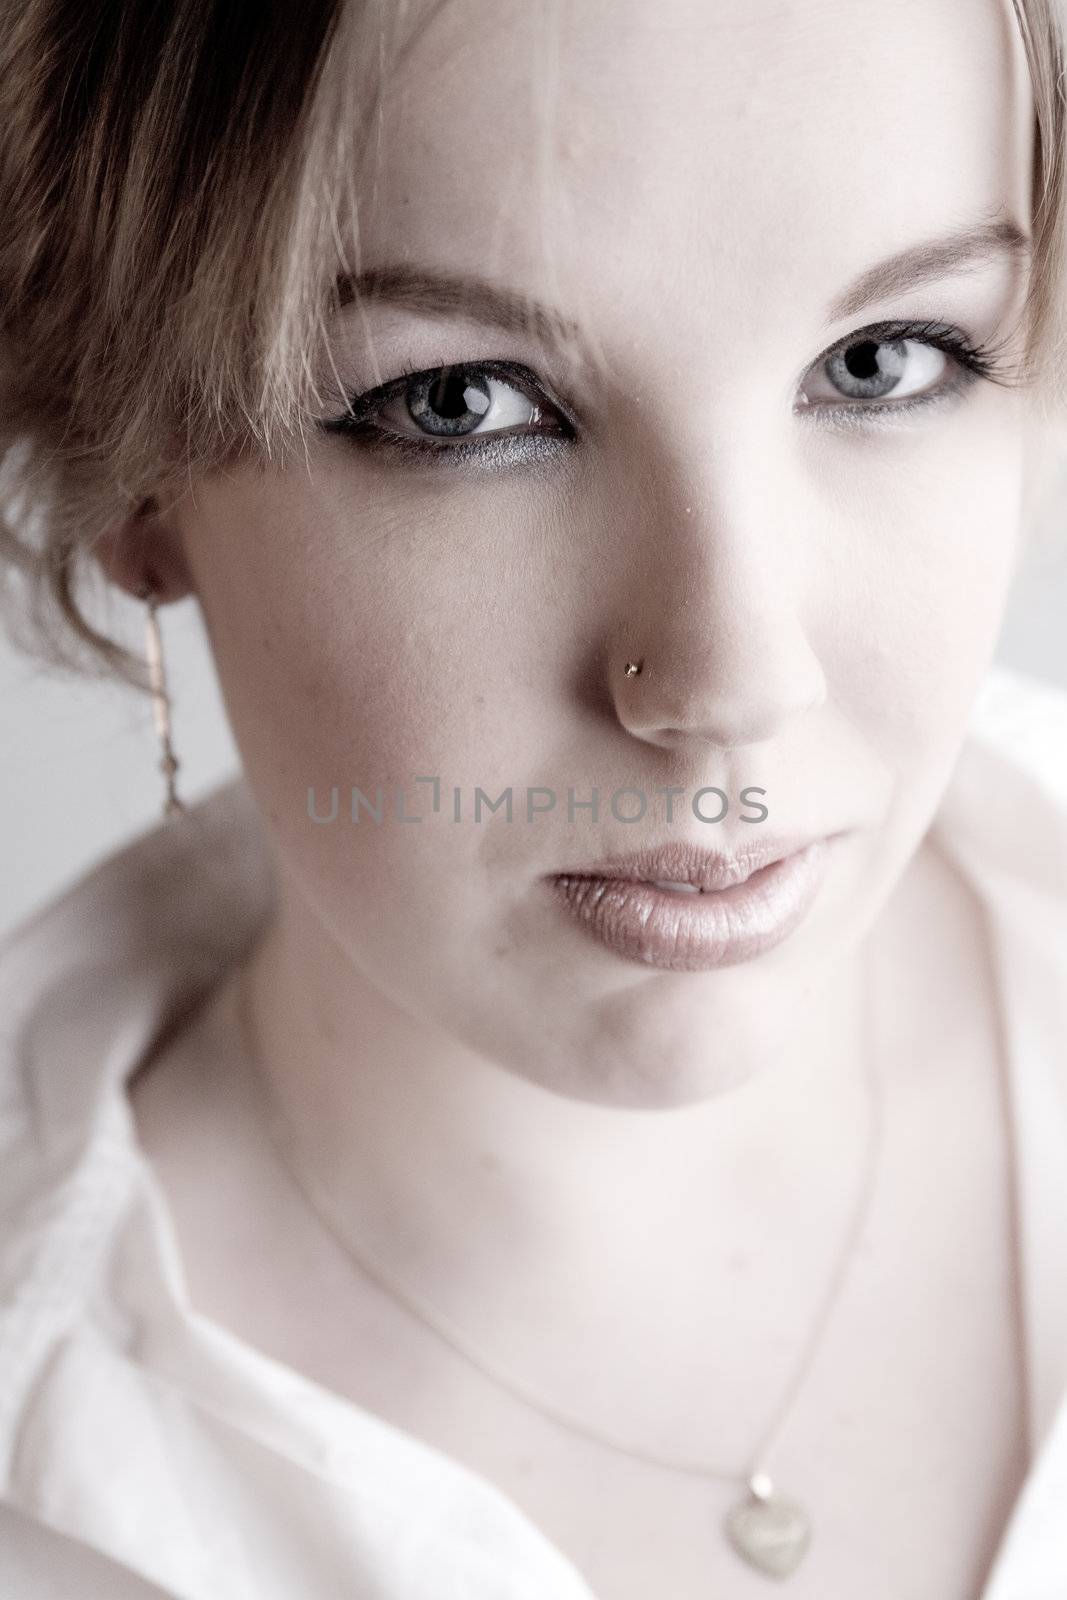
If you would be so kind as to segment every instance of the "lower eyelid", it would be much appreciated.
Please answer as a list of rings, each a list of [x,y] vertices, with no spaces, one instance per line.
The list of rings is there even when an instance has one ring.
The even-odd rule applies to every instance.
[[[440,466],[497,471],[510,466],[523,466],[555,456],[574,436],[565,417],[553,428],[534,430],[495,430],[483,435],[456,436],[455,442],[434,442],[430,435],[424,438],[377,426],[368,414],[357,420],[337,419],[327,430],[352,437],[368,452],[391,456],[413,466]],[[980,374],[961,366],[952,380],[933,391],[898,401],[868,402],[819,402],[794,408],[794,414],[836,432],[887,431],[922,410],[948,408],[979,382]],[[529,396],[534,404],[542,403],[537,397]],[[526,390],[511,377],[507,380]]]
[[[981,374],[957,364],[957,370],[949,380],[922,394],[910,395],[902,400],[847,400],[828,400],[794,408],[798,416],[826,416],[830,413],[848,414],[850,419],[885,418],[888,423],[895,416],[900,416],[929,408],[948,405],[969,392],[981,379]],[[854,426],[849,421],[844,426]]]
[[[423,442],[412,436],[395,433],[366,425],[360,429],[360,444],[370,452],[390,457],[412,466],[463,468],[487,471],[499,471],[511,466],[527,466],[556,456],[570,441],[562,432],[501,432],[470,436],[458,443],[438,445]]]
[[[883,428],[888,429],[896,425],[896,421],[924,410],[946,409],[959,400],[979,382],[979,375],[962,367],[951,381],[923,395],[918,395],[895,402],[890,400],[876,403],[825,402],[799,408],[795,413],[838,431]]]

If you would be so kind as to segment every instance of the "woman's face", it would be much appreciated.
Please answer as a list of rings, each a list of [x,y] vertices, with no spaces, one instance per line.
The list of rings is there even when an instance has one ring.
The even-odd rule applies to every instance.
[[[437,385],[397,384],[360,431],[319,432],[305,461],[284,470],[244,466],[197,482],[173,518],[203,608],[235,734],[283,869],[284,888],[351,960],[352,985],[370,984],[411,1019],[567,1095],[608,1103],[667,1105],[704,1099],[752,1074],[875,917],[927,828],[950,773],[975,689],[993,650],[1020,535],[1025,436],[1022,394],[969,370],[967,351],[1009,338],[1022,306],[1026,261],[1010,230],[1027,231],[1031,141],[1027,77],[1006,2],[984,0],[669,0],[588,0],[575,7],[449,0],[428,23],[389,81],[360,182],[362,265],[385,291],[337,320],[323,420],[342,417],[345,398],[447,364],[498,364]],[[831,839],[816,900],[792,932],[760,953],[681,972],[606,948],[562,908],[550,875],[669,840],[727,853],[795,836]],[[723,821],[701,820],[689,802],[706,785],[727,795]],[[349,820],[351,788],[385,799],[383,820]],[[523,323],[504,315],[514,296],[540,301],[546,314]],[[473,815],[476,787],[493,800],[510,787],[515,808]],[[759,787],[765,821],[738,797]],[[567,809],[598,790],[601,812]],[[664,788],[681,790],[668,823]]]

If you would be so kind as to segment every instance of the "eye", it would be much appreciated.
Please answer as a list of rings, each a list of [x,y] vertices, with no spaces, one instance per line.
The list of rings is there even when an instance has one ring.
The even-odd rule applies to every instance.
[[[836,396],[858,400],[882,399],[892,395],[900,399],[919,393],[937,384],[951,365],[945,353],[931,345],[905,339],[888,342],[867,339],[855,342],[835,352],[822,365],[812,386],[806,386],[805,393],[808,399],[832,399]]]
[[[513,437],[517,443],[533,434],[567,436],[571,430],[560,409],[548,399],[532,372],[513,363],[486,361],[449,365],[408,373],[349,400],[349,413],[322,424],[326,431],[347,433],[368,446],[455,454],[462,446],[465,456],[487,443]]]
[[[866,414],[906,411],[956,395],[982,377],[996,381],[1004,375],[997,362],[997,352],[974,345],[960,329],[941,323],[884,323],[852,334],[824,354],[806,375],[798,397],[798,409],[848,411]]]

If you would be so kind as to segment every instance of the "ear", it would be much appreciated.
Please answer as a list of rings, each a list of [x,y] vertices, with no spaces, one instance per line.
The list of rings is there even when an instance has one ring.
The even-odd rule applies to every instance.
[[[148,499],[136,510],[107,528],[93,545],[93,554],[109,580],[136,598],[143,598],[147,590],[153,590],[162,604],[183,598],[195,588],[180,532],[172,516],[162,513],[154,499]]]

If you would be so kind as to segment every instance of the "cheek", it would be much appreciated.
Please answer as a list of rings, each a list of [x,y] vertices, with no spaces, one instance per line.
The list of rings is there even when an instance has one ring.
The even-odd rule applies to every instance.
[[[970,703],[994,652],[1019,546],[1023,455],[1020,435],[992,405],[987,411],[935,428],[921,450],[903,440],[874,443],[860,472],[854,465],[839,477],[832,521],[835,552],[825,551],[826,571],[842,575],[829,586],[837,600],[823,611],[832,629],[821,645],[825,660],[833,664],[834,693],[854,724],[871,729],[888,764],[896,768],[939,757],[962,731]]]
[[[467,816],[476,785],[493,798],[505,787],[545,782],[537,761],[551,742],[554,707],[530,670],[542,642],[545,608],[525,583],[523,562],[499,558],[510,525],[497,506],[493,518],[464,519],[458,498],[432,506],[391,491],[400,512],[382,512],[385,496],[359,498],[325,479],[318,489],[276,481],[268,492],[230,489],[199,500],[200,519],[188,542],[227,709],[251,784],[263,804],[287,865],[334,923],[353,932],[367,907],[389,908],[393,923],[418,941],[424,908],[429,948],[434,898],[449,900],[451,917],[463,918],[463,896],[477,897],[481,860],[495,838],[491,811],[480,829]],[[352,822],[353,786],[382,814],[378,822],[365,805]],[[464,796],[460,825],[453,820],[453,787]],[[386,926],[367,924],[376,941],[390,938]],[[438,779],[439,811],[433,811],[434,786],[416,779]]]

